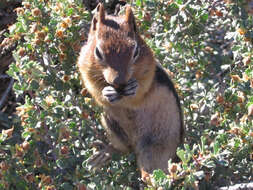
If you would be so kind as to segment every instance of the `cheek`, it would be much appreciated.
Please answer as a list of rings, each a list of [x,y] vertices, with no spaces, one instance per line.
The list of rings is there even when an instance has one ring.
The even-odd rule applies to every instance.
[[[149,77],[149,76],[152,77],[152,74],[151,74],[154,69],[153,66],[149,65],[141,64],[139,64],[134,67],[133,78],[140,79],[141,81],[141,79]]]
[[[129,81],[133,76],[134,78],[135,70],[136,70],[134,65],[133,65],[129,67],[127,78]]]
[[[115,73],[112,69],[108,68],[104,68],[103,71],[103,76],[105,80],[108,84],[112,84],[116,74]]]
[[[106,68],[103,72],[103,75],[106,82],[109,83],[109,75],[110,77],[109,72]]]

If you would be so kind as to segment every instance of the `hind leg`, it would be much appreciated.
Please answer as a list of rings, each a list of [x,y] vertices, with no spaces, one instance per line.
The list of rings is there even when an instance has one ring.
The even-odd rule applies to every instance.
[[[174,146],[174,147],[167,143],[161,140],[157,140],[152,136],[146,136],[141,139],[140,142],[136,148],[135,152],[136,152],[138,166],[141,172],[141,176],[144,181],[148,182],[149,176],[149,175],[153,173],[154,170],[159,169],[163,170],[166,173],[168,173],[168,160],[170,159],[174,159],[176,155],[176,150],[177,146]]]
[[[103,115],[102,118],[102,124],[105,129],[107,133],[107,136],[110,142],[111,143],[107,144],[101,141],[94,141],[93,145],[97,150],[94,154],[87,162],[91,167],[92,168],[100,168],[105,165],[110,161],[113,154],[119,154],[129,152],[129,149],[127,145],[127,136],[117,122],[111,118],[107,115]]]

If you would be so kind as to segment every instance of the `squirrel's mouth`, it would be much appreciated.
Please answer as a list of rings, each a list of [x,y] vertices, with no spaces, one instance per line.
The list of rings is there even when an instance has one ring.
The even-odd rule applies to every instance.
[[[118,87],[116,87],[118,88],[114,87],[118,93],[119,95],[123,95],[124,91],[124,89],[126,86],[127,85],[122,85]]]
[[[107,82],[106,83],[104,86],[110,86],[114,88],[119,95],[123,96],[124,94],[124,90],[127,85],[126,84],[118,86],[118,85],[111,84]]]

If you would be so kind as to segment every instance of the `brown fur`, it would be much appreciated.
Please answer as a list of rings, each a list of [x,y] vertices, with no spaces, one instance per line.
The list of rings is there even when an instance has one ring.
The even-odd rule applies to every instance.
[[[78,62],[78,66],[85,86],[98,103],[105,110],[102,119],[102,123],[107,132],[110,141],[114,148],[125,153],[134,151],[136,153],[138,165],[143,174],[150,173],[155,169],[161,168],[167,173],[168,159],[175,158],[176,149],[182,140],[183,132],[181,109],[179,105],[178,98],[173,86],[168,87],[165,83],[170,83],[169,79],[163,70],[155,60],[151,50],[137,32],[133,14],[130,7],[126,7],[126,15],[116,17],[105,15],[103,5],[99,4],[97,8],[97,12],[93,19],[87,44],[82,48]],[[135,96],[124,96],[115,103],[110,103],[103,97],[102,92],[103,88],[109,85],[116,87],[119,85],[114,83],[116,76],[119,76],[117,80],[124,84],[132,78],[136,78],[138,84],[138,88]],[[137,42],[140,51],[139,56],[133,64],[132,61],[133,42]],[[99,60],[95,57],[94,52],[98,44],[103,54],[104,60]],[[156,71],[159,67],[162,79]],[[164,75],[166,80],[164,81]]]

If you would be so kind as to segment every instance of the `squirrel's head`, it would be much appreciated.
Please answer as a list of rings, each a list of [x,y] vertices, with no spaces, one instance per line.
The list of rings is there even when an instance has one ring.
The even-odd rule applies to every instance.
[[[103,4],[99,3],[96,8],[96,12],[92,20],[89,36],[88,43],[92,43],[89,47],[93,53],[91,56],[91,62],[99,66],[103,72],[103,76],[106,82],[111,85],[115,86],[116,88],[124,86],[132,77],[135,65],[139,57],[141,44],[138,44],[138,35],[134,16],[132,10],[128,5],[126,8],[125,14],[120,16],[114,16],[106,15],[105,13]]]

